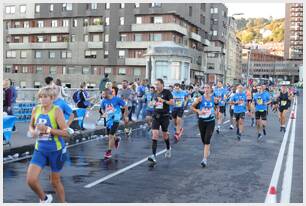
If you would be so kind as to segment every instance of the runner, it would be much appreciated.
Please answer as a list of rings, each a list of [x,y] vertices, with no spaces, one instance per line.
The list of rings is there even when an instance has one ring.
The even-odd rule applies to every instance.
[[[149,133],[152,127],[152,117],[154,110],[154,105],[155,101],[154,100],[155,88],[152,86],[151,85],[149,92],[146,92],[145,96],[145,100],[146,108],[145,106],[146,121],[148,125],[148,131]]]
[[[217,86],[214,90],[214,93],[213,93],[215,100],[215,106],[217,121],[217,133],[220,133],[221,126],[223,122],[223,119],[222,114],[226,113],[225,112],[225,105],[226,93],[227,93],[223,87],[223,85],[222,81],[218,81]]]
[[[232,98],[231,100],[234,105],[234,115],[236,120],[237,132],[237,138],[239,142],[241,140],[241,136],[243,132],[244,126],[244,121],[246,109],[246,95],[243,91],[243,87],[241,84],[237,86],[237,90],[235,94]]]
[[[179,141],[182,135],[184,130],[182,126],[182,118],[184,113],[184,109],[185,103],[189,94],[182,90],[179,83],[175,83],[177,84],[174,84],[174,89],[172,93],[174,104],[172,110],[172,115],[175,127],[176,128],[175,132],[174,137],[176,141]]]
[[[254,127],[255,125],[255,117],[254,119],[255,115],[255,109],[253,104],[250,104],[250,108],[251,122],[251,127]],[[257,89],[256,85],[257,85],[254,81],[251,91],[251,95],[252,97],[257,93]]]
[[[39,198],[41,203],[51,203],[53,199],[52,195],[44,192],[39,182],[39,177],[42,171],[45,166],[50,166],[51,170],[51,183],[58,197],[59,202],[65,202],[65,195],[64,188],[61,182],[60,173],[64,165],[66,157],[66,146],[63,138],[68,137],[67,127],[63,113],[59,107],[54,105],[53,101],[55,97],[54,89],[50,87],[45,87],[40,89],[37,96],[40,103],[33,109],[29,127],[29,131],[34,138],[36,138],[36,142],[34,151],[27,173],[27,183],[30,187],[37,195]]]
[[[236,88],[233,86],[231,89],[230,93],[229,93],[227,102],[229,103],[229,107],[230,119],[230,129],[233,130],[234,128],[234,119],[235,121],[234,114],[234,104],[230,101],[235,94],[236,92]]]
[[[126,126],[128,122],[128,109],[124,100],[119,97],[113,95],[113,92],[117,93],[107,88],[103,91],[105,92],[105,97],[106,98],[101,101],[101,108],[106,117],[107,134],[109,139],[109,144],[108,149],[105,153],[104,157],[109,160],[112,156],[112,149],[115,147],[117,150],[120,142],[120,138],[116,138],[115,134],[118,128],[122,113],[121,112],[121,107],[125,108],[124,109],[124,121]]]
[[[290,101],[292,100],[292,96],[289,93],[286,86],[282,84],[280,93],[277,99],[279,114],[280,128],[280,132],[285,132],[286,130],[285,123],[286,125],[286,115],[287,111],[290,106]]]
[[[162,135],[164,140],[166,144],[167,152],[166,150],[165,157],[170,159],[171,155],[171,151],[169,137],[168,133],[169,119],[169,105],[173,105],[173,97],[170,91],[166,89],[164,89],[164,81],[161,79],[157,79],[155,83],[156,92],[155,97],[155,102],[153,115],[152,130],[152,155],[148,157],[148,161],[152,163],[153,165],[156,164],[156,159],[157,141],[159,136],[159,132],[160,126],[162,129]]]
[[[267,109],[268,105],[271,102],[270,97],[267,93],[263,92],[263,89],[261,85],[257,85],[257,92],[254,96],[253,98],[253,102],[255,109],[256,126],[258,137],[257,136],[258,141],[262,140],[263,137],[260,131],[262,129],[264,135],[266,136],[266,127],[267,113]]]
[[[214,130],[215,124],[214,100],[214,96],[211,95],[211,90],[210,86],[208,84],[204,85],[204,95],[200,97],[198,97],[192,105],[191,110],[198,114],[198,124],[202,141],[204,145],[203,152],[203,158],[201,162],[202,167],[206,167],[210,151],[210,141]]]

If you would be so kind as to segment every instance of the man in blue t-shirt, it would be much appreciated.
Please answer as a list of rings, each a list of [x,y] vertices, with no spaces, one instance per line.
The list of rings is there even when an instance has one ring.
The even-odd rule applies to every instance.
[[[172,93],[174,104],[172,107],[172,115],[174,122],[175,128],[176,126],[176,131],[174,135],[174,137],[178,142],[181,137],[184,130],[181,125],[182,123],[182,119],[184,112],[184,107],[188,97],[188,93],[182,90],[180,85],[179,83],[175,83],[174,85],[174,89]]]
[[[267,114],[268,105],[271,101],[270,95],[268,92],[264,92],[263,89],[264,88],[260,85],[257,85],[257,92],[253,97],[253,102],[255,109],[255,114],[256,124],[258,136],[258,140],[261,140],[263,136],[262,136],[260,132],[260,131],[262,127],[263,133],[265,136],[266,134],[266,129],[265,131],[266,126]]]
[[[219,133],[221,128],[220,128],[223,122],[223,119],[222,114],[226,113],[225,112],[225,104],[227,91],[226,90],[223,86],[223,85],[222,81],[218,81],[217,86],[218,87],[215,87],[213,94],[215,98],[215,109],[217,120],[217,133]]]
[[[246,109],[246,102],[247,100],[245,92],[243,91],[243,87],[241,84],[237,86],[237,90],[236,92],[231,99],[231,101],[234,106],[234,115],[236,119],[237,129],[237,137],[238,141],[240,141],[244,126],[244,121]]]
[[[73,109],[72,111],[72,109],[64,99],[60,97],[60,91],[61,91],[59,86],[53,86],[53,89],[54,87],[56,97],[54,101],[53,100],[53,104],[59,107],[63,112],[65,119],[66,122],[68,127],[69,127],[74,119]]]
[[[113,91],[107,88],[103,91],[105,92],[105,97],[101,102],[101,109],[106,119],[107,134],[109,138],[109,145],[108,149],[105,153],[104,158],[108,159],[112,157],[112,149],[114,146],[117,150],[118,149],[120,140],[120,138],[116,138],[115,134],[119,126],[120,121],[122,113],[121,109],[123,106],[124,110],[124,121],[126,125],[128,122],[128,108],[124,100],[121,98],[117,96],[113,96],[112,92]]]

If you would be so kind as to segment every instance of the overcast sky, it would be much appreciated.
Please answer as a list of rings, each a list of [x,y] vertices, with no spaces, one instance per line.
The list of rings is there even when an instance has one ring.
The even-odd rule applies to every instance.
[[[241,17],[248,18],[261,17],[268,18],[272,15],[273,19],[284,18],[285,16],[285,3],[264,3],[260,2],[262,3],[225,3],[228,9],[229,13],[230,16],[236,13],[244,13],[243,17],[242,15]],[[237,19],[240,16],[236,16]]]

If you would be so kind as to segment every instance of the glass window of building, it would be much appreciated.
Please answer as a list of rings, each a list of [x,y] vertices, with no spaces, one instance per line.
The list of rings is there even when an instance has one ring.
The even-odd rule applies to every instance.
[[[163,19],[162,16],[155,16],[154,19],[154,24],[158,24],[163,23]]]
[[[136,24],[142,24],[142,17],[136,17]]]
[[[119,68],[118,73],[118,75],[126,75],[126,68]]]
[[[20,13],[26,13],[26,5],[20,5]]]

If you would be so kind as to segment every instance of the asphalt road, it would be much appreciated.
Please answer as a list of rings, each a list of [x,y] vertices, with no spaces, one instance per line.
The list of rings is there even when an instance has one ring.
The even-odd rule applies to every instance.
[[[147,161],[139,162],[151,154],[151,140],[146,131],[141,129],[133,132],[130,138],[123,137],[119,150],[114,152],[112,160],[104,160],[103,156],[107,146],[107,139],[94,140],[68,149],[70,157],[62,173],[62,179],[65,189],[67,202],[80,203],[88,202],[95,203],[150,202],[158,203],[167,202],[187,203],[191,202],[200,203],[250,203],[261,203],[265,200],[276,161],[284,135],[284,133],[279,132],[279,127],[277,115],[270,111],[268,117],[267,135],[262,143],[258,143],[255,128],[250,127],[250,118],[246,118],[245,131],[240,142],[236,140],[235,130],[230,130],[228,120],[224,126],[220,134],[213,134],[211,152],[207,168],[202,168],[200,164],[203,146],[200,137],[195,115],[184,117],[184,125],[185,131],[181,141],[176,144],[172,143],[172,159],[165,159],[163,154],[158,156],[156,168],[148,167]],[[38,202],[36,195],[30,190],[25,181],[28,159],[23,161],[7,164],[3,167],[4,185],[4,202],[8,203],[23,202]],[[302,107],[302,97],[298,99],[293,165],[291,198],[291,202],[299,203],[303,202],[303,176]],[[48,180],[49,167],[45,169],[41,175],[41,183],[45,191],[55,194]],[[104,177],[106,177],[104,181],[89,188],[84,187]],[[158,142],[158,151],[164,150],[165,146],[163,141]],[[280,178],[277,190],[281,191],[283,174]],[[126,168],[134,163],[138,163],[134,168]],[[286,163],[287,150],[282,164]],[[115,175],[123,169],[127,171]],[[284,165],[280,173],[284,172]],[[174,133],[171,127],[169,132]],[[278,192],[278,201],[280,193]]]

